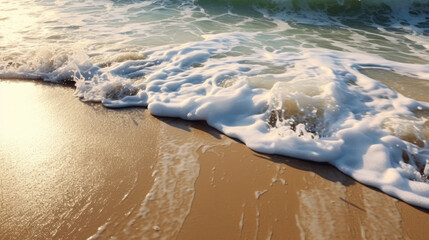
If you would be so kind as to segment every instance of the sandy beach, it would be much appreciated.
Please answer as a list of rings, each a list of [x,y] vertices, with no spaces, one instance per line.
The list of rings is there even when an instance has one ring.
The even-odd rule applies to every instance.
[[[355,181],[331,166],[277,156],[256,153],[240,143],[207,126],[204,122],[192,122],[175,119],[154,117],[145,108],[108,109],[97,103],[85,103],[76,98],[71,87],[30,81],[0,79],[0,239],[222,239],[426,239],[429,234],[429,211],[414,207]]]

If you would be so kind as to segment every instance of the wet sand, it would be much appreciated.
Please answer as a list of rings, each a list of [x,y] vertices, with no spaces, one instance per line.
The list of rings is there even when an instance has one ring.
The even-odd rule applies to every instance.
[[[192,122],[151,116],[146,109],[107,109],[98,104],[85,103],[78,100],[70,87],[27,81],[0,80],[0,239],[171,239],[413,239],[426,239],[429,234],[429,211],[416,208],[357,182],[343,174],[330,165],[308,162],[277,156],[260,154],[252,151],[242,144],[225,136],[201,122]]]

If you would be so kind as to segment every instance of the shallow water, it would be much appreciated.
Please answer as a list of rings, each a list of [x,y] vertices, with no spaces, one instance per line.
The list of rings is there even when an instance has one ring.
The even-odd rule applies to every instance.
[[[20,1],[11,2],[0,0],[0,78],[41,79],[54,82],[75,81],[76,95],[83,100],[101,102],[107,107],[144,106],[154,115],[207,121],[210,125],[230,136],[239,139],[256,151],[290,156],[308,160],[328,162],[355,179],[417,206],[429,208],[429,153],[428,142],[429,44],[429,1],[357,1],[353,0],[297,1],[208,1],[154,1]]]

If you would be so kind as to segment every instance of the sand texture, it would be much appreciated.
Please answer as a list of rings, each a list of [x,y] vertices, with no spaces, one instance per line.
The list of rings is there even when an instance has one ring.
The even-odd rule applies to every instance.
[[[154,117],[144,108],[106,109],[101,104],[80,102],[73,94],[73,89],[65,86],[18,80],[0,80],[0,239],[253,239],[427,239],[429,215],[427,210],[416,208],[357,182],[331,166],[277,156],[260,154],[250,150],[245,145],[227,137],[203,123]]]

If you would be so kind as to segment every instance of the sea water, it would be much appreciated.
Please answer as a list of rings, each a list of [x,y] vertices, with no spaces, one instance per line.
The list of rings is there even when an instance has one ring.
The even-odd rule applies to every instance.
[[[75,95],[84,101],[100,102],[107,107],[147,107],[151,114],[193,120],[205,120],[208,124],[229,136],[240,140],[253,150],[266,153],[283,155],[311,161],[328,162],[355,179],[414,205],[429,209],[429,0],[218,0],[80,0],[0,1],[0,78],[37,79],[53,82],[73,82],[76,87]]]

